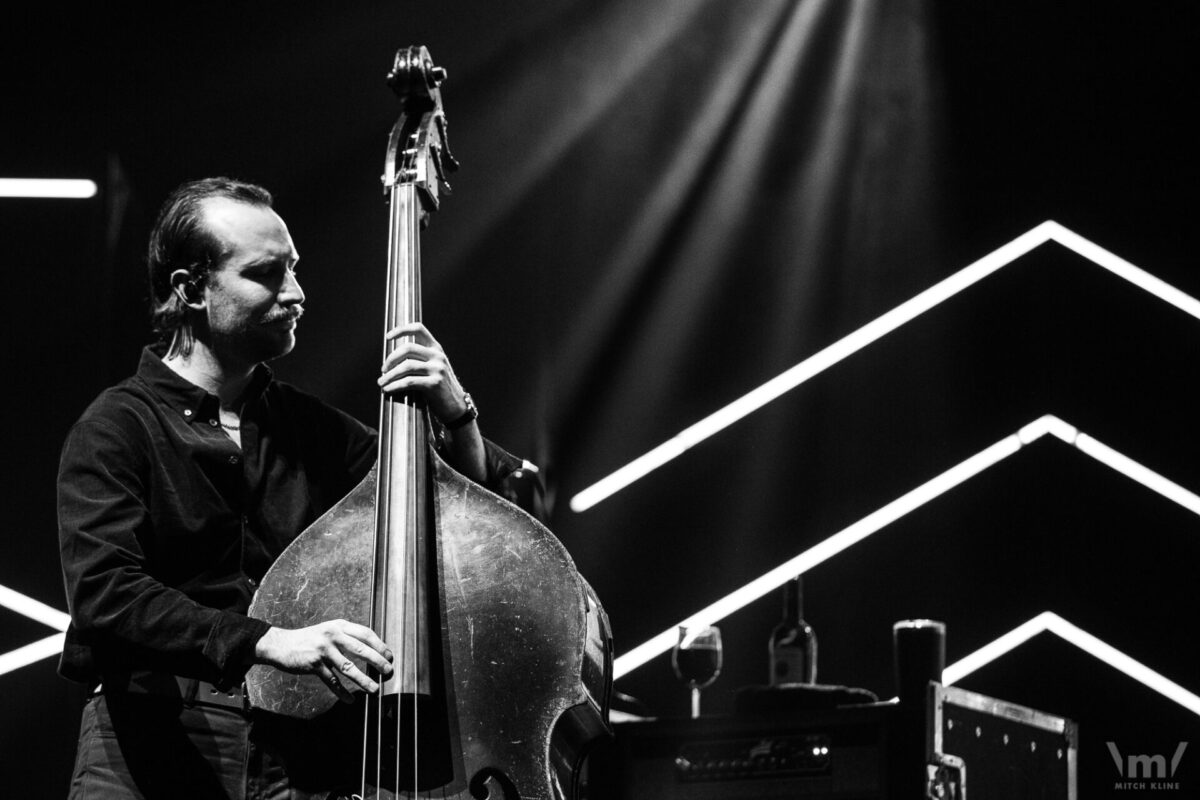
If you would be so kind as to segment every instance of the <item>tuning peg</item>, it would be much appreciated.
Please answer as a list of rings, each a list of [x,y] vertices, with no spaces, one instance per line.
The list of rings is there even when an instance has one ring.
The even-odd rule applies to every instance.
[[[456,172],[459,168],[460,164],[450,151],[448,137],[448,123],[444,116],[440,114],[435,117],[435,119],[441,143],[439,150],[439,176],[445,181],[442,168],[444,167],[444,172]]]

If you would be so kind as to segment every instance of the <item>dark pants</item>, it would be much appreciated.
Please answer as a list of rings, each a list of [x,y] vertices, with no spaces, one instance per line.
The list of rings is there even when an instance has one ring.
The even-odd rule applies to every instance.
[[[348,797],[359,788],[361,770],[362,717],[358,708],[341,704],[318,721],[306,722],[255,712],[253,717],[232,708],[187,703],[163,696],[126,693],[111,693],[92,697],[85,706],[69,800],[301,800]]]
[[[281,763],[259,743],[248,716],[233,709],[201,705],[186,705],[178,700],[144,695],[117,694],[93,696],[84,708],[75,767],[71,785],[70,800],[165,800],[169,798],[204,800],[290,800],[291,796]]]

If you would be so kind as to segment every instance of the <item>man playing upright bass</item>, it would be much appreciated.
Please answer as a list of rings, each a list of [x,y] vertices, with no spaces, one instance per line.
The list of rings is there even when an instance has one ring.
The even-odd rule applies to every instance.
[[[295,273],[299,254],[267,190],[224,177],[185,183],[168,198],[152,231],[148,257],[153,323],[161,341],[143,351],[136,375],[101,393],[72,428],[62,451],[58,495],[60,548],[71,621],[60,666],[62,676],[97,688],[84,709],[71,798],[289,798],[288,779],[241,697],[241,678],[254,663],[319,676],[344,701],[356,690],[378,692],[377,679],[354,664],[353,655],[384,676],[392,674],[392,652],[369,627],[336,618],[291,631],[246,616],[257,583],[286,545],[359,482],[375,462],[376,432],[339,410],[274,378],[266,363],[292,351],[305,297]],[[420,394],[430,411],[442,456],[461,473],[507,498],[516,499],[522,462],[481,437],[473,403],[459,383],[442,348],[421,324],[411,324],[388,333],[400,342],[385,359],[377,384],[383,392]]]

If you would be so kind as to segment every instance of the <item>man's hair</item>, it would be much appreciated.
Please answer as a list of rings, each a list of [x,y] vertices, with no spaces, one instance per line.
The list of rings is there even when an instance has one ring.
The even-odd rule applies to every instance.
[[[184,183],[172,192],[162,207],[150,236],[147,263],[150,291],[151,321],[154,331],[163,341],[170,342],[180,329],[185,328],[187,307],[174,290],[171,281],[172,272],[182,269],[187,270],[195,287],[199,288],[226,256],[224,245],[205,225],[201,205],[208,198],[221,197],[253,205],[271,207],[273,202],[271,194],[261,186],[224,177],[214,177]],[[185,352],[190,351],[190,335],[183,344]]]

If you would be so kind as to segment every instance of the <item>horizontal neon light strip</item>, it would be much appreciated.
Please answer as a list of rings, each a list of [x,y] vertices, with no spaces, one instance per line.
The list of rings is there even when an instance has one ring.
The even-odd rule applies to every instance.
[[[1196,714],[1200,716],[1200,697],[1052,612],[1045,611],[1012,631],[945,668],[942,683],[949,685],[957,682],[1042,632],[1052,633]]]
[[[94,181],[86,179],[40,179],[0,178],[0,197],[23,198],[40,198],[85,199],[94,197],[99,189]]]
[[[69,615],[48,605],[1,585],[0,586],[0,605],[44,624],[52,628],[62,631],[66,630],[70,621]]]
[[[65,635],[64,633],[58,633],[48,637],[4,654],[0,654],[0,675],[7,673],[27,665],[56,655],[62,651]]]
[[[1045,435],[1050,435],[1079,449],[1113,469],[1200,515],[1200,497],[1078,431],[1075,427],[1052,415],[1045,415],[853,524],[627,652],[614,661],[614,678],[619,678],[674,647],[679,626],[706,626],[711,625],[786,583],[790,578],[809,570],[910,512],[976,475]]]
[[[754,390],[680,432],[675,436],[577,494],[570,500],[570,508],[578,513],[587,510],[708,438],[873,342],[974,284],[1049,240],[1053,240],[1155,296],[1200,320],[1200,301],[1184,293],[1053,221],[1046,221],[808,358]]]

